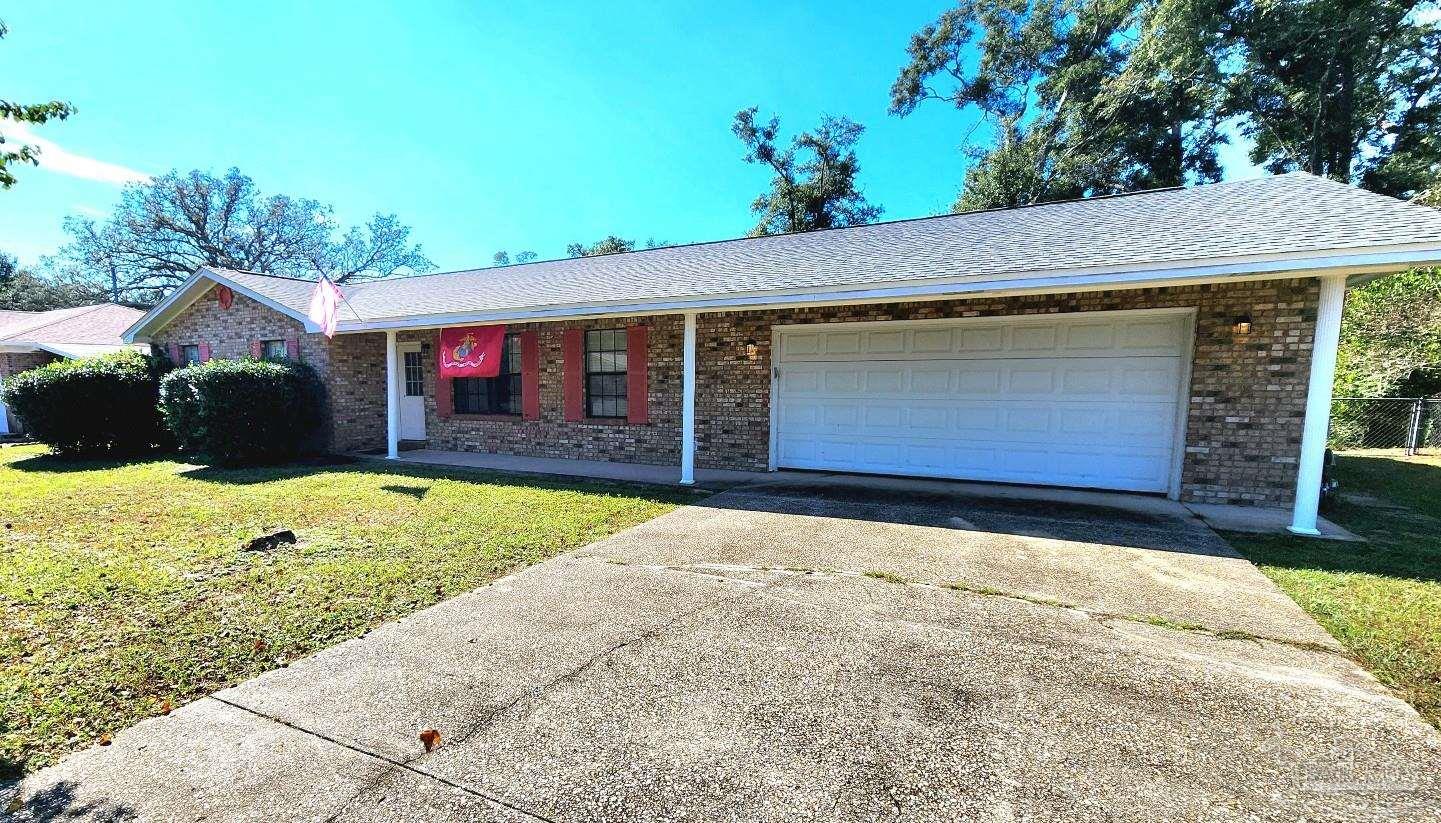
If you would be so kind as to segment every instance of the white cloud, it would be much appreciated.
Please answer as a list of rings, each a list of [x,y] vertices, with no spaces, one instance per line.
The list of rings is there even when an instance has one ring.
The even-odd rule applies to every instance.
[[[72,207],[73,210],[83,215],[96,219],[102,219],[108,216],[106,212],[98,208],[83,204],[74,204]]]
[[[27,125],[6,119],[0,119],[0,132],[9,143],[34,146],[38,151],[39,167],[57,173],[117,185],[122,185],[133,182],[148,182],[150,175],[119,165],[72,153],[53,142],[35,134]]]

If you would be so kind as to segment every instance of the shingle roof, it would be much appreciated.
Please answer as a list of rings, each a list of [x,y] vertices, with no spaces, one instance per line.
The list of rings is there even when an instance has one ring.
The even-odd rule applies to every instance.
[[[971,284],[1067,276],[1080,270],[1117,269],[1145,270],[1198,265],[1196,261],[1384,250],[1407,244],[1441,244],[1441,212],[1303,173],[1010,209],[983,211],[796,234],[721,241],[587,258],[558,260],[346,284],[342,321],[551,308],[845,288],[875,288],[902,283]],[[304,315],[313,283],[246,272],[226,272],[236,283]]]
[[[101,304],[41,312],[0,312],[0,344],[42,344],[96,346],[123,346],[122,333],[144,315],[144,311],[114,304]]]

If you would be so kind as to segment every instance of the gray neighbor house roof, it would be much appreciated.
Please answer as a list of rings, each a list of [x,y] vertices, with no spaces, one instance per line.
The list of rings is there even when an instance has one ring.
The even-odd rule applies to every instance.
[[[127,347],[121,335],[145,314],[141,310],[110,303],[92,305],[39,312],[19,311],[0,311],[0,351],[43,351],[66,357],[77,358],[116,351]]]
[[[619,254],[347,283],[340,332],[461,323],[707,309],[716,310],[822,302],[870,302],[951,294],[1050,291],[1105,287],[1131,287],[1331,271],[1376,272],[1441,261],[1441,212],[1303,173],[1008,209],[990,210],[803,233],[702,243]],[[247,272],[204,269],[127,333],[130,340],[161,326],[217,281],[280,310],[303,319],[314,282]]]

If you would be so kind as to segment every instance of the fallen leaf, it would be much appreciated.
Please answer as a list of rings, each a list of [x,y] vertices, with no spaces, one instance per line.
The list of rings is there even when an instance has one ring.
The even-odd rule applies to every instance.
[[[16,814],[24,805],[18,792],[12,796],[12,797],[5,807],[6,814]]]
[[[112,736],[108,733],[103,733],[97,741],[99,746],[109,746],[112,742]]]
[[[258,653],[264,651],[267,646],[266,641],[262,638],[255,638],[253,645],[254,651]]]
[[[167,698],[162,703],[160,707],[160,713],[163,715],[167,715],[173,710],[173,706],[171,700]]]
[[[425,748],[426,752],[431,752],[440,745],[440,735],[438,731],[434,729],[426,729],[421,732],[419,737]]]

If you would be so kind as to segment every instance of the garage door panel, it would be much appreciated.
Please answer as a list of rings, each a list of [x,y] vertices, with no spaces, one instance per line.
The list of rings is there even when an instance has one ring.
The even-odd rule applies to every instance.
[[[1184,316],[1132,316],[1102,315],[907,324],[857,329],[814,327],[781,330],[777,408],[777,462],[779,466],[1152,491],[1166,490],[1171,472],[1186,325]]]

